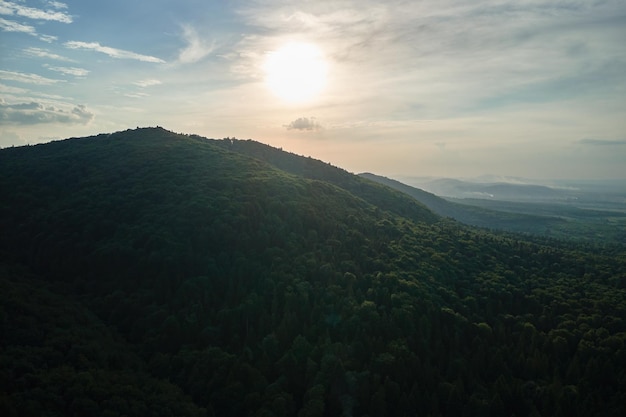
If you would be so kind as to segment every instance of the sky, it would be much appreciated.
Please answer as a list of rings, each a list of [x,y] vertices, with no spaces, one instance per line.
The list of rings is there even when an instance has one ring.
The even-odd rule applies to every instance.
[[[468,177],[490,174],[540,179],[626,179],[626,2],[622,0],[424,0],[420,1],[322,0],[204,0],[96,1],[0,0],[0,148],[151,126],[214,138],[253,139],[291,152],[320,159],[355,173],[370,172],[391,177],[406,176]]]

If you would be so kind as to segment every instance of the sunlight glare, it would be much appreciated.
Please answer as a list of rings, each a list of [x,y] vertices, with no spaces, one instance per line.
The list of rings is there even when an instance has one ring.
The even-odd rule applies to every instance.
[[[291,102],[300,102],[309,100],[315,97],[325,86],[328,69],[328,64],[318,47],[308,43],[290,43],[267,54],[264,69],[266,76],[266,85],[273,93],[284,100]]]

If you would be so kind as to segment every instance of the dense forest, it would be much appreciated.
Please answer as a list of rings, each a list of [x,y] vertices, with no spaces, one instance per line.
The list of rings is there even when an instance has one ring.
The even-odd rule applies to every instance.
[[[173,133],[156,127],[0,150],[0,415],[5,416],[417,416],[626,416],[626,246],[618,244],[601,245],[491,232],[438,216],[408,195],[311,158],[302,157],[249,140],[214,140]]]

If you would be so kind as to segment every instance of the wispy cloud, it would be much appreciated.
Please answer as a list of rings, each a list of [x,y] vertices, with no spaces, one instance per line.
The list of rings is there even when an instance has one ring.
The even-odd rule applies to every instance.
[[[55,1],[48,1],[47,4],[56,9],[66,9],[68,8],[67,4],[61,2]]]
[[[143,79],[145,80],[140,80],[134,83],[133,84],[139,87],[145,88],[147,87],[154,86],[162,84],[163,83],[159,80],[155,79]]]
[[[178,62],[185,64],[198,62],[210,54],[215,50],[215,42],[213,41],[209,42],[201,38],[195,29],[189,25],[185,25],[183,28],[183,37],[187,45],[187,46],[179,52]]]
[[[19,95],[23,95],[28,93],[28,90],[18,87],[10,86],[0,83],[0,93],[7,94]]]
[[[319,43],[332,62],[338,97],[353,97],[360,106],[367,105],[381,116],[396,115],[408,104],[423,106],[422,117],[431,118],[477,109],[485,99],[499,103],[502,96],[515,103],[519,95],[535,90],[541,100],[558,101],[564,97],[544,87],[563,84],[563,80],[575,80],[581,74],[605,67],[608,62],[624,62],[624,52],[614,49],[615,39],[622,34],[624,9],[622,1],[612,0],[592,5],[586,2],[555,2],[492,0],[477,2],[462,2],[447,0],[412,2],[401,0],[382,2],[370,0],[331,2],[301,2],[278,0],[246,3],[246,8],[239,11],[248,24],[259,29],[256,36],[247,37],[240,45],[242,56],[260,50],[268,50],[287,39],[302,38]],[[592,80],[591,92],[602,86],[605,80],[598,76]],[[583,92],[567,84],[561,91],[580,96]],[[357,85],[369,85],[368,89],[358,89]]]
[[[45,42],[50,43],[56,40],[58,37],[54,36],[42,34],[37,33],[36,29],[32,26],[13,21],[0,18],[0,29],[5,32],[9,32],[24,33],[33,36],[37,37],[41,40]]]
[[[584,145],[601,146],[617,146],[626,145],[626,139],[616,140],[598,139],[588,138],[584,138],[586,139],[582,139],[578,142]]]
[[[88,75],[90,71],[82,68],[72,67],[63,67],[47,65],[43,65],[48,69],[66,75],[71,75],[77,77],[84,77]]]
[[[45,10],[34,8],[11,2],[0,0],[0,14],[5,15],[14,15],[35,20],[55,21],[63,23],[72,23],[72,16],[64,12],[57,10],[66,8],[63,3],[55,2],[48,2],[53,7],[58,9],[56,10]]]
[[[15,72],[10,71],[0,70],[0,79],[11,81],[14,81],[22,83],[41,85],[49,85],[54,84],[59,82],[63,82],[63,80],[52,79],[40,76],[36,74]]]
[[[97,42],[68,41],[63,45],[70,49],[75,49],[90,50],[108,55],[113,58],[120,59],[129,59],[153,63],[165,63],[165,61],[159,58],[147,55],[144,55],[129,51],[106,46],[104,46]]]
[[[293,121],[287,125],[283,126],[290,130],[310,131],[323,129],[322,128],[321,124],[317,121],[315,117],[302,117]]]
[[[31,56],[56,60],[60,61],[73,62],[73,60],[63,56],[53,53],[52,53],[47,50],[39,48],[31,47],[30,48],[24,49],[24,53]]]
[[[42,34],[38,35],[39,39],[47,43],[51,43],[56,41],[57,39],[58,41],[58,37],[50,35],[49,35]]]
[[[0,119],[4,124],[29,125],[48,123],[77,124],[86,124],[94,118],[94,114],[83,105],[79,105],[68,108],[61,108],[61,107],[34,101],[25,103],[11,104],[0,101]]]
[[[12,86],[0,83],[0,96],[1,94],[5,100],[12,102],[26,102],[46,100],[52,103],[66,103],[70,98],[55,94],[50,94],[37,90],[35,85],[35,90],[31,89]]]
[[[150,95],[142,92],[137,92],[135,93],[125,93],[124,96],[130,98],[144,98],[149,96]]]
[[[0,18],[0,29],[6,32],[13,32],[26,33],[32,35],[36,34],[35,28],[33,26],[22,24],[18,22],[13,21],[4,19],[5,18]]]

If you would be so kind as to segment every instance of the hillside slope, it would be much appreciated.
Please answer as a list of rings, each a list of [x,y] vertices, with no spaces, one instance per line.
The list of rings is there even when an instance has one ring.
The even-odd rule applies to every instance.
[[[0,356],[0,415],[205,415],[209,416],[470,415],[624,415],[626,400],[626,259],[624,252],[598,253],[583,246],[525,242],[476,230],[439,217],[404,195],[324,164],[248,141],[217,141],[175,134],[159,128],[134,130],[27,147],[0,150]],[[261,159],[255,147],[271,155]]]
[[[333,184],[370,203],[380,208],[402,216],[417,219],[421,221],[434,221],[437,217],[420,202],[416,205],[414,200],[408,199],[403,192],[397,193],[393,192],[387,187],[381,187],[375,182],[367,181],[342,169],[330,165],[318,160],[297,155],[251,140],[227,139],[216,143],[230,150],[267,162],[279,169],[304,178],[318,180]]]

